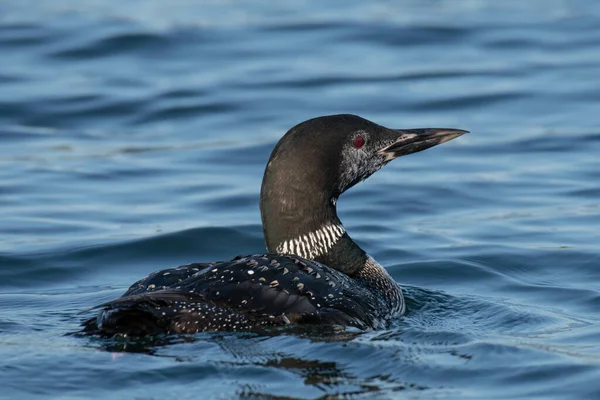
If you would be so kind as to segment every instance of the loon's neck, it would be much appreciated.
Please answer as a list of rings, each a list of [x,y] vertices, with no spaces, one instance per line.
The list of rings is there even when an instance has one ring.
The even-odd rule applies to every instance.
[[[270,191],[264,187],[261,197],[261,213],[263,224],[263,230],[268,251],[287,254],[294,254],[304,258],[314,260],[341,271],[351,276],[357,275],[366,265],[369,256],[352,239],[346,231],[337,215],[336,206],[337,198],[308,193],[281,193],[286,190],[282,188]]]

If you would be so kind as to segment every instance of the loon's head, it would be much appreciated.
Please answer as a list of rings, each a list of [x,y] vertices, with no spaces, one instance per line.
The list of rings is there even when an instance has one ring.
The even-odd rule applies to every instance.
[[[395,158],[420,151],[455,138],[467,132],[463,130],[434,128],[422,129],[389,129],[357,116],[344,114],[319,117],[301,123],[290,129],[275,146],[267,165],[262,184],[260,204],[266,243],[269,251],[288,252],[307,258],[319,259],[333,247],[331,243],[346,235],[337,216],[336,205],[339,196],[357,183],[367,178]],[[327,225],[333,226],[328,236]],[[291,241],[292,245],[284,246]]]

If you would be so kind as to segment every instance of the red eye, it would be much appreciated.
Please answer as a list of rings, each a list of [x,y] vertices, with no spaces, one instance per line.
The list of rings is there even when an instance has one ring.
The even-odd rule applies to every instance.
[[[362,136],[359,135],[354,138],[353,144],[356,149],[360,149],[365,143],[365,140],[363,136]]]

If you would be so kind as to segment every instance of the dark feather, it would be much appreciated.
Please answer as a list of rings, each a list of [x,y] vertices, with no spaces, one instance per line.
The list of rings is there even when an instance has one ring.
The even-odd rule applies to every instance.
[[[262,254],[244,257],[238,257],[231,261],[206,264],[191,264],[171,269],[158,271],[132,285],[122,297],[104,304],[97,318],[86,323],[87,331],[107,335],[121,334],[140,335],[159,333],[191,333],[202,331],[227,330],[253,330],[260,327],[282,325],[290,323],[321,324],[325,323],[355,326],[365,328],[372,326],[371,314],[375,311],[365,306],[365,300],[374,296],[346,275],[316,262],[292,256],[273,254]]]

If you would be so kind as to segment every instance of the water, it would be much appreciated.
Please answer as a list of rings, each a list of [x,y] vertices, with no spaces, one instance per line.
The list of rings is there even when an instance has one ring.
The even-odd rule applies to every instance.
[[[320,2],[312,0],[293,5],[257,2],[62,1],[2,3],[0,9],[0,361],[1,398],[282,398],[593,398],[600,394],[600,183],[600,39],[600,3],[591,0],[485,1]],[[92,306],[120,295],[132,282],[155,270],[189,262],[223,259],[264,249],[257,199],[263,168],[274,143],[290,127],[310,117],[341,112],[354,113],[390,127],[449,126],[473,132],[434,149],[398,160],[339,199],[340,215],[351,235],[407,289],[408,313],[383,332],[273,335],[203,334],[151,343],[126,344],[73,335]]]

